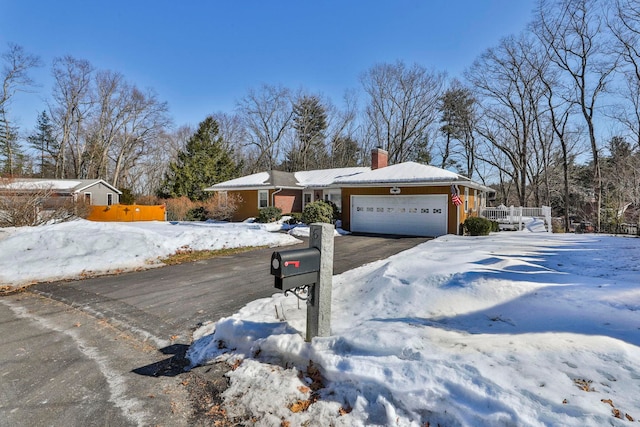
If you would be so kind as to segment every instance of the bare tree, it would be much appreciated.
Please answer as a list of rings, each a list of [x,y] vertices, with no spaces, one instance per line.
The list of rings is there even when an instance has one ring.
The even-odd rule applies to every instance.
[[[91,178],[99,178],[108,179],[108,169],[109,163],[108,154],[112,146],[121,135],[131,107],[129,96],[130,89],[122,74],[109,71],[97,71],[94,78],[95,88],[90,94],[93,98],[92,104],[94,108],[91,122],[87,127],[85,150],[82,160],[83,177]]]
[[[619,121],[633,136],[636,145],[640,150],[640,3],[636,0],[616,0],[613,10],[613,16],[609,23],[609,27],[612,31],[616,40],[616,50],[620,55],[624,67],[619,71],[622,75],[624,85],[619,92],[622,100],[627,102],[615,108],[611,117]]]
[[[520,36],[503,39],[498,47],[487,50],[473,65],[465,75],[475,88],[481,112],[476,130],[491,145],[478,148],[478,157],[500,171],[500,176],[509,176],[513,181],[519,203],[525,207],[527,203],[527,185],[532,176],[537,176],[541,166],[531,163],[536,133],[537,120],[539,120],[539,106],[544,90],[538,78],[538,72],[526,58],[537,54],[532,40],[525,34]]]
[[[187,141],[194,133],[195,129],[189,126],[183,126],[171,132],[165,131],[158,135],[155,141],[153,150],[149,150],[144,156],[137,161],[135,165],[128,170],[128,174],[131,181],[130,187],[137,196],[146,196],[155,195],[161,184],[171,162],[175,162],[180,151],[184,149]]]
[[[362,75],[361,82],[368,97],[368,103],[365,108],[367,127],[371,133],[371,138],[389,152],[389,162],[396,163],[416,159],[430,151],[427,142],[427,128],[437,121],[438,102],[443,90],[445,77],[444,73],[432,72],[417,64],[409,67],[400,61],[394,64],[377,64]]]
[[[56,178],[82,178],[82,158],[85,150],[84,143],[84,125],[92,106],[91,91],[91,80],[94,69],[88,61],[76,59],[70,56],[54,59],[52,74],[54,78],[53,99],[50,109],[50,114],[59,133],[57,137],[59,150],[56,157]],[[66,162],[69,157],[70,163]]]
[[[246,96],[238,102],[238,112],[244,122],[248,137],[247,158],[249,163],[247,167],[249,172],[253,173],[263,170],[273,170],[279,162],[285,138],[291,129],[290,125],[293,116],[290,92],[288,88],[264,85],[258,90],[251,89]]]
[[[16,44],[8,43],[8,50],[1,55],[2,61],[2,69],[0,72],[0,79],[1,83],[0,90],[0,156],[4,157],[5,165],[3,169],[12,176],[16,170],[16,156],[18,153],[18,148],[17,131],[11,125],[8,112],[10,103],[15,94],[21,91],[27,91],[35,85],[28,72],[32,69],[41,65],[39,57],[26,53],[22,47]]]
[[[233,160],[238,164],[243,164],[246,168],[246,163],[243,150],[245,147],[248,136],[247,130],[241,116],[237,114],[231,114],[222,112],[218,112],[211,115],[219,125],[219,133],[222,138],[225,150],[233,153]]]
[[[560,83],[559,69],[548,66],[550,62],[543,59],[549,56],[549,52],[545,51],[542,56],[543,60],[535,64],[540,80],[546,89],[544,93],[547,108],[545,113],[552,129],[554,138],[560,145],[560,161],[562,169],[562,199],[563,203],[564,231],[568,233],[570,224],[570,216],[572,209],[570,201],[570,168],[571,158],[574,157],[575,137],[579,132],[571,125],[570,120],[576,103],[569,97],[562,95],[564,88]],[[545,168],[547,179],[554,169],[550,165]],[[548,188],[553,187],[549,183]]]
[[[32,69],[41,66],[41,62],[40,57],[26,53],[23,47],[13,43],[8,43],[8,50],[1,55],[3,65],[0,77],[2,84],[0,88],[0,110],[7,111],[7,105],[16,93],[22,91],[27,91],[31,88],[33,88],[35,84],[29,73]]]
[[[599,147],[596,134],[595,123],[599,97],[607,90],[607,85],[618,62],[617,58],[610,55],[604,31],[604,22],[599,0],[542,0],[539,7],[535,24],[536,34],[549,53],[549,57],[553,63],[561,72],[566,85],[568,100],[576,103],[587,128],[591,149],[594,179],[594,195],[596,202],[596,231],[600,230],[601,214],[602,177],[599,156]]]
[[[329,100],[325,101],[328,125],[327,132],[327,139],[329,144],[330,160],[330,167],[334,168],[345,167],[352,167],[360,164],[359,156],[363,149],[359,145],[355,137],[357,112],[357,104],[354,92],[346,92],[343,98],[344,106],[341,110],[334,105]]]
[[[158,100],[157,96],[152,90],[145,93],[133,86],[127,91],[128,107],[122,121],[121,129],[118,136],[110,146],[108,152],[112,170],[110,180],[115,187],[122,182],[134,189],[138,185],[131,172],[143,158],[161,148],[159,141],[164,138],[164,131],[170,124],[167,104]]]

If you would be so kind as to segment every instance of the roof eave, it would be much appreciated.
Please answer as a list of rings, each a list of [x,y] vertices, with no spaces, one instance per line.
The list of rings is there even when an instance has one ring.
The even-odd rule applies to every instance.
[[[237,186],[231,186],[211,187],[205,188],[204,191],[214,192],[215,191],[241,191],[264,190],[289,189],[294,190],[301,190],[305,187],[299,186],[275,186],[271,184],[267,185]]]
[[[76,187],[72,190],[75,193],[82,191],[90,187],[99,183],[103,184],[114,191],[120,195],[122,194],[122,192],[102,179],[97,179],[92,182]]]
[[[341,187],[369,187],[392,186],[417,187],[426,186],[441,186],[445,185],[449,186],[453,184],[462,184],[469,185],[471,181],[459,180],[445,180],[423,181],[390,180],[386,181],[368,182],[341,182],[337,184]]]

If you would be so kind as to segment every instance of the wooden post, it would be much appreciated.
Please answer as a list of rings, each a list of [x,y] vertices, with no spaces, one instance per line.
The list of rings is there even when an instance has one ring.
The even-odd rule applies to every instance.
[[[306,341],[310,342],[314,337],[318,336],[323,337],[330,336],[331,332],[330,322],[331,316],[331,304],[334,249],[334,225],[323,223],[315,223],[310,225],[310,234],[309,247],[319,249],[320,253],[320,269],[316,283],[312,288],[312,298],[311,302],[307,307],[307,328]]]

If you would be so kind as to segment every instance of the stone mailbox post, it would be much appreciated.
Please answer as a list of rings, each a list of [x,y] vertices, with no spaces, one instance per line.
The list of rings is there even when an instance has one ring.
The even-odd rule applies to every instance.
[[[331,302],[334,247],[334,225],[322,223],[315,223],[310,225],[310,237],[308,249],[282,251],[273,253],[271,260],[271,274],[275,276],[275,288],[285,291],[285,296],[289,293],[293,293],[296,297],[307,302],[307,323],[306,340],[310,342],[313,337],[330,335]]]

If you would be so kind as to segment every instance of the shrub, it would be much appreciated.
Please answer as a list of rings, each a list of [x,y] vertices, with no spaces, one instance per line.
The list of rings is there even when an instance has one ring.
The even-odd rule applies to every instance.
[[[225,220],[231,220],[231,219],[238,208],[242,200],[240,196],[229,194],[229,195],[216,192],[215,194],[206,201],[201,204],[206,210],[208,214],[206,219]]]
[[[204,221],[208,219],[227,220],[231,219],[239,204],[242,198],[233,196],[223,197],[217,193],[205,201],[194,202],[185,196],[175,198],[156,200],[156,204],[162,203],[166,204],[167,220],[172,221]],[[153,199],[149,198],[150,202]]]
[[[491,221],[485,218],[481,217],[472,217],[465,220],[464,225],[465,233],[474,236],[484,236],[488,235],[491,231],[493,226]]]
[[[282,209],[275,207],[271,206],[269,207],[261,208],[258,217],[256,221],[260,223],[268,223],[278,221],[282,216]]]
[[[152,195],[142,195],[136,197],[136,203],[139,205],[151,206],[154,205],[160,205],[164,203],[166,201],[160,199],[156,196]]]
[[[500,227],[498,222],[496,221],[491,221],[491,226],[492,224],[491,231],[492,232],[498,232],[500,231]]]
[[[333,217],[334,211],[331,205],[323,201],[317,201],[307,204],[305,207],[302,214],[302,219],[305,224],[309,224],[317,222],[328,223],[333,223]]]
[[[131,205],[135,204],[136,201],[132,191],[126,188],[121,188],[122,195],[121,193],[119,200],[120,204],[125,205]]]
[[[209,213],[204,206],[198,206],[189,210],[186,215],[186,220],[189,221],[205,221],[209,218]]]
[[[182,221],[187,219],[189,211],[190,211],[196,207],[196,204],[187,197],[183,195],[182,197],[176,198],[165,199],[164,202],[166,206],[167,220],[172,221]]]
[[[331,201],[326,201],[324,202],[330,205],[332,209],[332,214],[333,222],[334,224],[337,220],[341,219],[341,213],[339,209],[335,203]]]
[[[302,223],[302,213],[298,212],[294,212],[296,213],[289,213],[290,217],[286,222],[286,224],[291,225],[296,225]]]

